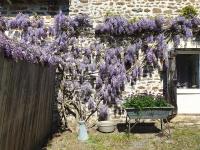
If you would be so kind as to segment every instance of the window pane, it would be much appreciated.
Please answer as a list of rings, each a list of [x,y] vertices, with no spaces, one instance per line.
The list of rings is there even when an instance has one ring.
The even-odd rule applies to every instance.
[[[177,55],[176,61],[177,71],[177,87],[180,88],[199,88],[199,55],[195,54],[179,54],[181,55]]]

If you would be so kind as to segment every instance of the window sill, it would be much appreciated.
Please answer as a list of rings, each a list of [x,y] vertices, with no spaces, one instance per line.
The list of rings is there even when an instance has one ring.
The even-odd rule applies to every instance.
[[[177,94],[200,94],[200,89],[177,89]]]

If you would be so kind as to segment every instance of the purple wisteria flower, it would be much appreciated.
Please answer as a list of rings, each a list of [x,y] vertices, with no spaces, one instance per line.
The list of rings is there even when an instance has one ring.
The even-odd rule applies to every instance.
[[[180,35],[175,35],[171,38],[174,38],[172,39],[174,43],[174,47],[178,47],[178,46],[180,43]]]
[[[108,116],[108,109],[107,105],[101,105],[99,109],[99,116],[100,120],[106,120]]]

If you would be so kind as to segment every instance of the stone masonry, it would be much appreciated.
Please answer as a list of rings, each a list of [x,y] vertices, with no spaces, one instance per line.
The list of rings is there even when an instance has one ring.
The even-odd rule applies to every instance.
[[[102,21],[104,17],[107,13],[111,13],[118,14],[125,17],[129,19],[131,18],[138,17],[149,17],[156,16],[160,15],[168,17],[172,17],[178,15],[181,8],[188,5],[191,5],[197,8],[199,8],[200,4],[200,0],[71,0],[70,11],[69,15],[75,15],[78,13],[86,13],[90,15],[93,19],[95,23],[102,22]]]

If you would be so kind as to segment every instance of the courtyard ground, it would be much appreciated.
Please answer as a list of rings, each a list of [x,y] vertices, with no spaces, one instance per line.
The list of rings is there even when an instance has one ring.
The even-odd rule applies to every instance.
[[[200,116],[178,116],[171,120],[170,126],[171,132],[171,137],[164,136],[160,134],[159,127],[159,122],[152,123],[148,122],[149,123],[142,123],[135,127],[129,137],[127,135],[124,131],[123,123],[118,125],[115,133],[106,133],[108,134],[98,132],[94,129],[89,129],[89,133],[90,139],[86,142],[79,142],[77,139],[77,134],[75,133],[65,132],[60,134],[56,134],[53,139],[50,140],[47,145],[43,150],[200,150]]]

